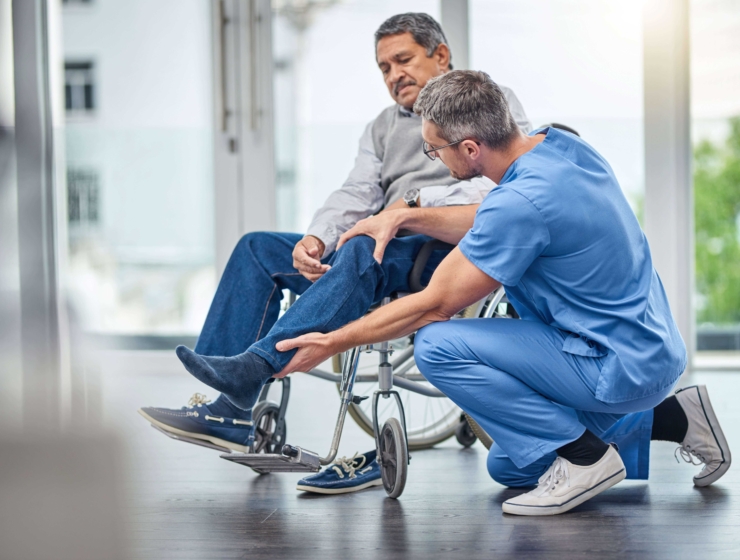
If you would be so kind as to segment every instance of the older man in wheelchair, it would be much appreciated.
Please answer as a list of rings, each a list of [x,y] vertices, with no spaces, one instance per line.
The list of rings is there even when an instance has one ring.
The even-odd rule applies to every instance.
[[[536,487],[502,503],[504,513],[533,516],[563,514],[627,478],[647,479],[651,439],[673,441],[686,462],[704,466],[693,478],[694,486],[705,487],[720,479],[731,465],[731,453],[704,386],[685,387],[671,394],[686,365],[686,351],[652,261],[648,243],[607,162],[593,148],[576,136],[549,126],[526,136],[516,128],[500,88],[483,72],[454,71],[429,81],[414,106],[423,119],[422,131],[429,151],[440,158],[459,179],[482,174],[498,183],[473,216],[460,213],[448,225],[450,231],[470,230],[449,241],[460,241],[436,270],[427,289],[394,302],[330,334],[313,333],[278,343],[279,351],[298,351],[281,374],[307,370],[330,355],[351,348],[393,338],[416,330],[416,360],[424,376],[477,421],[496,442],[489,452],[488,467],[492,478],[509,487]],[[450,320],[459,310],[503,286],[522,317],[519,321],[488,319]],[[399,229],[417,221],[408,211],[400,210],[362,221],[342,239],[361,234],[375,238],[379,252]]]
[[[211,402],[196,394],[187,406],[180,409],[146,407],[139,412],[165,434],[237,452],[252,451],[255,434],[253,408],[266,383],[287,365],[293,353],[276,351],[277,342],[311,332],[329,332],[363,316],[372,305],[393,293],[410,291],[409,276],[418,252],[432,238],[455,242],[465,233],[479,203],[494,184],[484,177],[463,181],[451,177],[445,165],[421,152],[421,119],[411,111],[420,91],[430,79],[451,70],[451,55],[440,25],[425,13],[396,15],[382,24],[375,34],[376,59],[394,103],[369,124],[361,138],[354,167],[343,187],[333,193],[315,215],[306,235],[271,232],[249,233],[239,241],[225,269],[195,349],[177,348],[178,357],[193,376],[222,394]],[[369,236],[339,237],[362,219],[382,211],[381,215],[401,208],[418,212],[418,221],[408,223],[405,234],[388,241],[382,254]],[[350,460],[330,483],[331,491],[351,491],[380,483],[373,451]],[[510,90],[504,91],[518,127],[525,133],[532,129],[519,102]],[[422,273],[422,281],[426,281],[451,248],[443,247],[432,252]],[[301,296],[281,318],[279,314],[284,289]],[[327,480],[303,481],[302,489],[326,491]]]

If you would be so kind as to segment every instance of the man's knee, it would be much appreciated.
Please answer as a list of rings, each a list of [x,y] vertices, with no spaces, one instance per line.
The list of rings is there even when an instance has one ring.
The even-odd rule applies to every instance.
[[[375,241],[373,238],[363,235],[350,238],[342,247],[338,254],[339,255],[344,255],[355,254],[365,256],[372,256],[375,248]]]
[[[351,238],[343,245],[339,251],[335,252],[329,262],[332,267],[338,266],[339,267],[347,266],[360,272],[377,263],[373,255],[375,247],[375,239],[363,235]]]
[[[446,364],[458,358],[450,334],[449,323],[432,323],[419,330],[414,337],[414,353],[416,364],[430,382],[437,372],[443,372]]]
[[[546,467],[540,469],[533,465],[523,469],[517,468],[510,458],[494,443],[489,453],[487,461],[487,467],[489,474],[493,480],[507,487],[516,488],[528,487],[537,485],[538,479],[545,471]]]
[[[273,232],[263,232],[251,232],[243,235],[237,243],[233,252],[233,254],[240,254],[246,252],[256,253],[260,251],[261,248],[269,244]]]

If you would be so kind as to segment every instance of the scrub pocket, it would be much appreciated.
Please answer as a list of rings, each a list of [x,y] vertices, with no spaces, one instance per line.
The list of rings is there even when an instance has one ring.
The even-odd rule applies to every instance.
[[[595,395],[604,365],[605,358],[608,354],[608,349],[593,341],[573,333],[564,333],[565,337],[562,348],[563,351],[579,358],[574,359],[578,365],[579,372],[582,382],[586,384]]]
[[[588,357],[602,358],[608,354],[608,350],[596,342],[581,336],[575,333],[568,333],[563,343],[562,350],[565,352],[576,355]]]

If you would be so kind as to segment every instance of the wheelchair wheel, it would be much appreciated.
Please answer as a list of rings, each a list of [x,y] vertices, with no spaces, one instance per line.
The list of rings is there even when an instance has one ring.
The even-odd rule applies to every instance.
[[[405,438],[400,421],[395,418],[389,418],[383,425],[378,438],[379,445],[378,454],[383,485],[389,497],[398,498],[402,493],[405,487],[408,469],[408,452]]]
[[[276,403],[271,401],[263,401],[254,406],[253,413],[253,420],[255,424],[255,432],[254,453],[279,454],[285,442],[287,430],[285,419],[280,420],[279,415],[280,406]]]

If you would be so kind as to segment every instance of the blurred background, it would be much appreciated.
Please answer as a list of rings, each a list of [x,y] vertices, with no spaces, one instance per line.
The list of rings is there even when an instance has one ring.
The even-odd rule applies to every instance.
[[[49,63],[54,129],[54,158],[62,282],[86,332],[106,336],[111,343],[126,342],[117,335],[137,335],[128,344],[157,344],[156,336],[196,336],[206,314],[219,273],[236,237],[220,238],[215,201],[228,178],[245,195],[255,189],[271,200],[266,213],[236,215],[238,233],[262,228],[302,232],[328,194],[341,185],[353,163],[358,138],[367,123],[390,101],[374,63],[372,34],[381,20],[400,11],[423,11],[440,18],[440,1],[273,1],[269,45],[246,57],[227,25],[214,31],[214,3],[206,0],[63,0],[51,9]],[[484,70],[516,91],[533,123],[567,122],[608,158],[639,218],[643,221],[645,188],[643,1],[525,0],[516,2],[469,0],[466,66]],[[731,177],[738,140],[736,118],[740,113],[740,13],[732,0],[694,0],[690,1],[690,121],[695,206],[696,282],[693,297],[699,350],[740,350],[740,274],[738,268],[738,189]],[[217,109],[231,93],[236,72],[245,80],[269,77],[265,97],[251,101],[260,115],[260,159],[243,153],[243,174],[234,178],[215,166],[223,133],[238,137],[238,130],[224,130]],[[259,185],[249,184],[248,168],[263,165],[262,151],[273,161],[268,178]],[[12,72],[3,81],[3,114],[12,119]],[[10,55],[12,33],[3,33]],[[219,47],[235,50],[213,57]],[[6,21],[12,3],[5,0]]]
[[[609,161],[645,230],[696,368],[740,371],[740,5],[736,0],[236,0],[0,0],[0,363],[1,425],[7,433],[34,429],[44,438],[51,423],[54,434],[103,415],[99,352],[169,350],[179,343],[194,345],[230,250],[243,233],[258,230],[302,231],[330,192],[341,186],[354,161],[359,137],[367,123],[391,102],[375,63],[373,33],[385,18],[403,11],[424,11],[441,21],[450,41],[456,67],[480,69],[515,91],[534,125],[558,121],[573,127]]]

